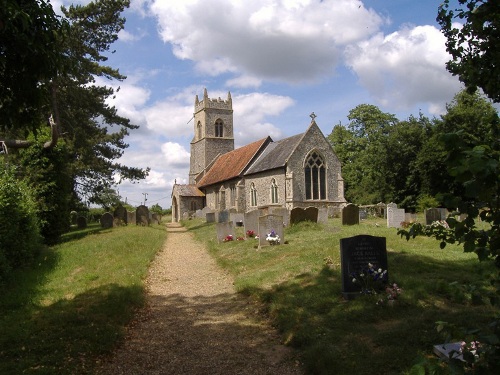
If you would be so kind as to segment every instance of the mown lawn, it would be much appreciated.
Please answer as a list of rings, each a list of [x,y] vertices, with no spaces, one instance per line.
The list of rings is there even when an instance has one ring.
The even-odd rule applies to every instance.
[[[432,346],[445,340],[437,333],[435,321],[447,321],[465,327],[471,328],[487,325],[497,311],[477,292],[489,289],[489,274],[495,269],[491,263],[480,263],[474,254],[466,254],[456,245],[440,249],[437,240],[422,237],[407,241],[396,234],[396,229],[387,227],[383,219],[369,219],[356,226],[342,226],[339,219],[330,219],[327,225],[304,223],[285,229],[285,239],[289,244],[256,249],[257,240],[235,241],[217,244],[215,225],[193,220],[183,222],[195,235],[198,240],[204,242],[221,265],[233,274],[237,290],[246,294],[262,305],[262,313],[267,314],[282,334],[283,342],[298,349],[307,370],[312,374],[402,374],[408,372],[420,356],[432,356]],[[347,302],[341,296],[340,239],[361,234],[386,237],[390,279],[404,289],[395,306],[375,304],[381,296],[364,296]],[[238,235],[243,235],[243,229],[238,228]]]
[[[1,285],[0,306],[0,374],[82,374],[91,373],[99,356],[108,353],[122,337],[125,325],[134,317],[134,311],[144,303],[144,278],[151,261],[166,239],[165,227],[161,225],[147,227],[133,226],[105,229],[94,225],[85,230],[71,232],[65,235],[61,244],[44,250],[33,268],[19,270],[7,285]]]

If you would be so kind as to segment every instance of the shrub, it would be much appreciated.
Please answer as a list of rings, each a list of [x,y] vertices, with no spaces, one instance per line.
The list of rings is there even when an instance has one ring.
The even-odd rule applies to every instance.
[[[0,165],[0,281],[5,280],[13,269],[30,263],[40,249],[41,245],[41,239],[38,218],[37,220],[36,205],[32,192],[25,183],[16,179],[12,170]]]

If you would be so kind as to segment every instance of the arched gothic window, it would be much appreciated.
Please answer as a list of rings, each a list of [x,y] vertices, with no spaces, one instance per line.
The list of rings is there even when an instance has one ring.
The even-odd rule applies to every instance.
[[[221,119],[217,119],[215,123],[215,137],[223,137],[223,123]]]
[[[273,178],[271,182],[271,203],[278,203],[278,187],[274,178]]]
[[[326,199],[326,167],[323,159],[318,152],[313,151],[307,156],[304,168],[305,186],[305,192],[307,200],[321,200]]]
[[[257,191],[255,187],[254,183],[252,183],[250,188],[251,198],[251,206],[255,207],[256,205],[257,207]]]

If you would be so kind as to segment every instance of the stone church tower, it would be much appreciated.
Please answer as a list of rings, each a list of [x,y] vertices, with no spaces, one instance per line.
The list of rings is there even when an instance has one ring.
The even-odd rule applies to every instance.
[[[226,100],[208,98],[207,90],[205,88],[203,99],[201,102],[196,94],[194,109],[194,137],[191,143],[190,169],[189,178],[189,184],[196,184],[197,176],[201,177],[206,169],[215,159],[219,154],[223,154],[234,150],[233,117],[232,100],[229,92]]]

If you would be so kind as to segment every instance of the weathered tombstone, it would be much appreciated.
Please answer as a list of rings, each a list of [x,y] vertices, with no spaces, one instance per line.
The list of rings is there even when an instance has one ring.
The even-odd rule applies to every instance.
[[[78,216],[76,220],[76,224],[78,228],[79,229],[83,229],[87,228],[87,219],[83,216]]]
[[[363,208],[359,210],[359,219],[362,220],[366,220],[368,216],[368,210],[365,208]]]
[[[396,204],[395,203],[391,203],[387,205],[387,227],[390,228],[399,228],[401,227],[401,223],[405,221],[405,210],[403,209],[398,209]]]
[[[148,207],[144,205],[141,205],[137,207],[136,212],[136,225],[148,226],[149,224],[149,211]]]
[[[405,213],[405,219],[404,221],[408,223],[413,223],[417,221],[417,215],[414,213]]]
[[[243,227],[244,223],[244,214],[242,213],[230,213],[230,222],[232,222],[234,226]]]
[[[121,205],[120,205],[114,210],[113,214],[114,220],[115,218],[115,223],[119,225],[126,225],[127,223],[127,212],[125,208]]]
[[[153,212],[151,219],[154,224],[160,224],[160,216],[158,214],[154,213]]]
[[[355,225],[359,224],[359,207],[353,204],[347,204],[342,210],[342,225]]]
[[[280,240],[280,244],[284,243],[283,217],[284,216],[278,215],[265,215],[259,217],[258,220],[259,247],[270,245],[270,244],[266,239],[268,234],[273,231],[279,236]]]
[[[225,222],[223,223],[216,223],[216,227],[217,237],[219,243],[224,241],[228,236],[232,236],[232,237],[235,241],[234,235],[235,237],[234,231],[234,227],[232,222]]]
[[[182,220],[188,220],[189,218],[189,214],[188,212],[184,212],[182,216]]]
[[[270,214],[283,216],[283,220],[284,226],[289,226],[290,222],[290,217],[288,209],[284,207],[271,207],[270,210]]]
[[[103,214],[100,219],[100,223],[102,228],[112,228],[113,226],[113,216],[111,213],[107,212]]]
[[[212,212],[214,211],[209,208],[210,207],[205,206],[202,210],[202,217],[200,218],[206,218],[206,213]]]
[[[136,225],[136,211],[128,211],[127,214],[127,223],[131,225]]]
[[[325,207],[321,207],[323,208],[319,208],[318,211],[317,222],[321,224],[327,224],[328,220],[328,209]]]
[[[220,223],[224,223],[229,222],[229,211],[227,210],[222,210],[218,212],[217,222]]]
[[[307,207],[304,212],[305,212],[305,216],[307,221],[310,221],[316,223],[318,219],[318,208],[314,207]]]
[[[353,274],[358,273],[367,267],[370,262],[376,268],[388,271],[386,243],[386,238],[366,235],[359,235],[354,237],[344,238],[340,240],[342,291],[343,296],[348,299],[353,297],[361,292],[361,284],[353,282]]]
[[[215,222],[215,212],[207,212],[206,215],[206,221],[207,223],[211,223]]]
[[[290,213],[290,225],[296,224],[302,221],[305,221],[306,219],[305,209],[298,207],[295,208],[293,208]]]
[[[244,215],[244,223],[245,233],[248,233],[248,231],[252,231],[257,234],[258,228],[258,223],[259,211],[257,210],[251,210],[253,211],[246,212]]]
[[[441,219],[441,212],[439,209],[435,208],[432,208],[425,210],[425,215],[426,225],[431,225],[433,222],[442,220]]]
[[[449,213],[447,209],[445,208],[437,208],[437,209],[440,213],[440,220],[446,220],[448,216]]]
[[[201,209],[197,209],[199,210],[196,210],[195,215],[196,218],[201,218],[205,217],[203,215],[203,211]]]

